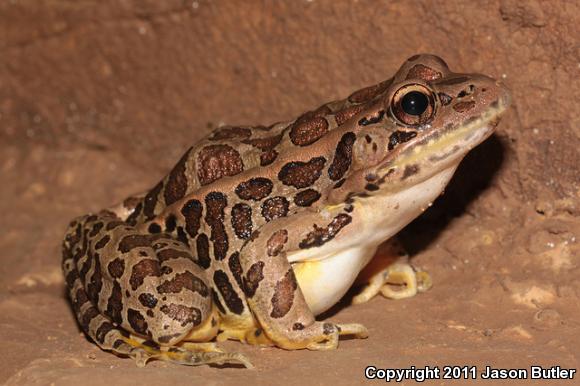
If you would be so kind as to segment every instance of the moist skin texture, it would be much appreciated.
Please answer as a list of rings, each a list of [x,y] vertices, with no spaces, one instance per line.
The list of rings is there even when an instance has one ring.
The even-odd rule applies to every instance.
[[[189,365],[224,363],[252,366],[243,354],[222,352],[212,341],[237,340],[251,344],[275,346],[286,349],[328,350],[337,348],[341,334],[365,339],[369,334],[362,324],[315,321],[315,316],[329,309],[341,299],[381,245],[426,209],[444,189],[464,155],[490,135],[510,102],[507,90],[495,80],[479,74],[453,74],[444,61],[437,56],[424,54],[411,56],[391,78],[304,113],[293,121],[265,126],[222,126],[189,148],[166,177],[148,191],[129,197],[119,205],[72,220],[63,242],[63,267],[69,295],[81,328],[100,348],[135,358],[141,366],[151,358]],[[397,262],[369,273],[366,288],[352,300],[362,304],[378,294],[395,299],[410,297],[430,287],[428,273],[414,270],[391,240],[391,254]],[[406,95],[419,95],[425,102],[420,111],[409,110]],[[405,285],[403,291],[392,291],[389,282]]]

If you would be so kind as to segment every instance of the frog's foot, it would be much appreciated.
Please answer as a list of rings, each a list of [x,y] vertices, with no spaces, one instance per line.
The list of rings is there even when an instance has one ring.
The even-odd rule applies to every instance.
[[[353,336],[358,339],[365,339],[369,336],[368,331],[363,325],[355,323],[347,324],[343,324],[323,323],[323,331],[325,335],[329,335],[328,339],[323,342],[316,342],[309,344],[306,348],[310,350],[332,350],[337,348],[340,335],[341,336]]]
[[[139,367],[145,366],[148,361],[153,359],[157,360],[161,360],[177,364],[193,366],[215,364],[237,364],[242,365],[247,368],[253,368],[253,366],[245,356],[239,353],[227,353],[218,348],[215,343],[207,342],[202,343],[188,342],[183,342],[175,346],[168,347],[160,346],[151,341],[140,342],[140,340],[130,338],[123,338],[123,343],[117,346],[114,352],[118,354],[126,355],[134,359]]]
[[[309,326],[305,327],[301,324],[297,323],[293,326],[292,331],[283,335],[273,333],[272,340],[276,346],[290,350],[300,349],[319,350],[333,350],[337,348],[340,336],[352,336],[359,339],[364,339],[368,337],[368,330],[363,325],[354,323],[350,324],[336,324],[328,322],[316,322]]]
[[[409,264],[405,262],[396,262],[372,276],[367,285],[362,292],[353,298],[353,304],[360,304],[368,301],[380,292],[385,297],[396,300],[403,299],[415,296],[419,292],[426,292],[432,285],[431,278],[427,272],[420,270],[416,270]]]

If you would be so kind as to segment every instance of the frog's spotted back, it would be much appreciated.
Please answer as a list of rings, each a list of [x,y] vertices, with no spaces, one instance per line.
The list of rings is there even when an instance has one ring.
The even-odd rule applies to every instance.
[[[63,247],[63,267],[74,310],[82,328],[101,348],[136,358],[142,364],[152,357],[184,364],[235,363],[251,366],[243,355],[222,353],[210,339],[235,339],[253,344],[267,344],[289,349],[336,349],[339,335],[351,334],[361,338],[368,334],[362,325],[317,322],[314,317],[337,302],[372,257],[377,246],[409,222],[442,191],[463,155],[489,135],[509,101],[505,89],[487,76],[454,74],[438,56],[418,55],[407,60],[393,78],[350,94],[349,98],[324,104],[291,122],[251,127],[222,126],[187,151],[168,175],[147,193],[129,198],[116,207],[76,219],[68,228]],[[377,273],[358,300],[365,301],[379,292],[389,297],[411,296],[428,286],[426,273],[418,274],[403,262]],[[385,288],[386,278],[401,277],[408,290],[398,295]]]

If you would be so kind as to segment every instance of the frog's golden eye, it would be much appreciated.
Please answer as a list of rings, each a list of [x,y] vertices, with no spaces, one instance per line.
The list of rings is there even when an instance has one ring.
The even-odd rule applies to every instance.
[[[424,86],[417,84],[403,86],[396,91],[392,99],[390,108],[393,117],[405,125],[416,126],[424,124],[430,121],[433,116],[435,109],[434,97],[431,91]]]

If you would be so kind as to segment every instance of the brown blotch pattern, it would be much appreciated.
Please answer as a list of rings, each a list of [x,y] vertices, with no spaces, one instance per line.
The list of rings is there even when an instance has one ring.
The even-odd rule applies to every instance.
[[[304,207],[308,207],[320,199],[321,195],[319,192],[313,189],[306,189],[296,194],[294,198],[294,203],[298,206]]]
[[[197,260],[197,264],[201,267],[205,269],[210,268],[211,260],[209,252],[209,240],[206,234],[200,234],[196,240]]]
[[[230,271],[233,275],[236,282],[240,288],[243,288],[243,272],[242,267],[240,261],[239,254],[240,253],[236,252],[229,257],[228,262],[228,266],[230,270]]]
[[[231,220],[232,226],[237,237],[244,240],[250,238],[252,231],[252,211],[251,207],[247,205],[242,203],[238,203],[232,208],[231,213]]]
[[[118,324],[122,323],[122,312],[123,306],[122,291],[120,285],[117,281],[114,281],[110,297],[107,301],[107,308],[104,312],[112,321]]]
[[[243,182],[238,185],[235,190],[236,193],[241,199],[248,200],[258,201],[268,196],[272,191],[273,187],[273,183],[269,179],[261,177],[256,177]]]
[[[267,252],[268,256],[276,256],[283,250],[284,246],[288,240],[288,230],[282,229],[273,233],[270,237],[267,242]]]
[[[94,304],[98,303],[99,296],[101,291],[103,282],[102,281],[101,267],[99,259],[94,259],[94,271],[92,276],[90,280],[86,286],[87,296]]]
[[[274,162],[278,155],[277,151],[272,149],[272,150],[267,151],[260,154],[260,164],[261,166],[265,166],[269,165]]]
[[[406,142],[415,137],[416,137],[417,133],[418,132],[412,131],[396,131],[390,135],[389,140],[388,146],[388,150],[393,150],[398,144]]]
[[[200,222],[202,215],[202,203],[194,199],[190,200],[182,207],[181,212],[185,219],[185,229],[188,235],[192,238],[196,236],[200,226]]]
[[[98,222],[94,224],[91,230],[88,235],[91,238],[96,236],[100,231],[103,228],[104,224],[103,222]]]
[[[165,231],[169,233],[173,232],[176,228],[177,222],[177,220],[174,214],[168,214],[165,220]]]
[[[197,173],[201,185],[207,185],[223,177],[236,175],[243,171],[244,165],[239,152],[229,145],[210,145],[202,149],[198,155],[198,164]]]
[[[389,87],[392,82],[392,78],[376,85],[373,85],[362,89],[355,92],[348,97],[348,101],[352,103],[363,103],[373,99],[377,96],[383,92]]]
[[[208,138],[215,141],[220,140],[227,140],[236,139],[249,138],[252,133],[251,129],[243,127],[239,127],[233,126],[235,127],[225,126],[227,127],[222,127],[215,130],[214,133]]]
[[[335,113],[335,118],[338,126],[342,125],[354,116],[358,114],[365,109],[366,106],[362,104],[358,105],[354,105],[341,110]]]
[[[302,323],[296,322],[298,323],[294,323],[292,327],[292,330],[295,331],[303,330],[305,327]]]
[[[165,204],[169,205],[183,198],[187,189],[186,164],[189,158],[189,155],[192,148],[190,147],[185,153],[172,170],[168,176],[164,191]]]
[[[264,218],[268,222],[277,218],[284,217],[287,215],[289,208],[289,204],[288,200],[284,197],[280,196],[276,196],[271,198],[264,201],[261,207],[261,213]]]
[[[419,171],[419,166],[414,164],[415,165],[407,165],[404,170],[402,178],[402,180],[404,180],[413,175],[418,173]]]
[[[89,328],[90,323],[92,319],[99,315],[99,310],[92,306],[89,306],[85,312],[81,315],[80,322],[81,326],[86,330],[90,329]],[[76,310],[77,314],[80,313],[80,309]]]
[[[161,233],[162,229],[160,225],[156,223],[151,223],[148,228],[148,232],[153,234],[157,234]]]
[[[283,278],[278,281],[275,286],[274,294],[271,300],[272,308],[270,315],[273,318],[280,318],[285,316],[290,310],[292,306],[294,298],[294,294],[298,286],[293,270],[290,268],[286,273]]]
[[[144,307],[154,309],[158,302],[158,300],[153,294],[147,293],[143,293],[139,295],[138,299],[139,301]]]
[[[303,120],[298,120],[293,124],[289,134],[289,136],[293,144],[299,146],[307,146],[316,142],[328,132],[329,125],[326,119],[322,117],[312,117],[311,119]]]
[[[189,324],[193,324],[193,326],[198,326],[201,322],[201,312],[198,308],[175,304],[171,304],[167,305],[163,305],[159,310],[174,320],[180,322],[182,327],[184,327]]]
[[[242,141],[242,143],[250,145],[259,149],[263,151],[271,150],[279,144],[282,138],[283,134],[278,134],[273,136],[261,138],[255,138]]]
[[[441,78],[442,76],[441,72],[435,70],[431,68],[421,64],[417,64],[410,69],[407,75],[406,79],[413,79],[417,78],[422,79],[426,81],[431,81],[436,80]]]
[[[227,200],[225,195],[219,192],[211,192],[206,196],[205,200],[207,211],[206,210],[205,222],[210,226],[211,230],[210,240],[213,242],[214,258],[217,260],[222,260],[226,257],[229,246],[228,237],[224,224],[224,210],[227,206]]]
[[[284,165],[278,174],[278,178],[284,185],[293,186],[297,188],[306,188],[313,184],[320,176],[327,160],[323,157],[316,157],[307,162],[303,162],[299,161],[295,162],[290,162]]]
[[[150,247],[152,243],[155,239],[160,236],[154,236],[138,234],[127,235],[127,236],[123,237],[119,243],[118,247],[118,251],[123,252],[121,253],[126,253],[136,248]]]
[[[139,311],[132,309],[128,309],[127,316],[128,321],[131,327],[136,333],[147,336],[150,335],[148,329],[148,325],[144,318]]]
[[[314,224],[314,230],[307,234],[306,238],[299,243],[299,247],[303,249],[314,247],[318,247],[333,239],[340,231],[352,221],[352,216],[345,214],[339,214],[325,227],[320,227]]]
[[[115,258],[115,259],[111,261],[108,265],[108,270],[111,277],[115,278],[119,278],[123,275],[125,267],[125,261],[119,258]]]
[[[162,294],[169,293],[180,293],[184,289],[196,292],[200,295],[205,298],[209,295],[209,290],[206,284],[199,278],[190,272],[187,271],[182,273],[176,274],[174,278],[170,280],[167,280],[161,284],[156,288],[158,293]]]
[[[143,284],[145,278],[148,276],[158,277],[161,276],[161,271],[159,263],[157,260],[149,259],[143,259],[133,266],[132,271],[129,282],[133,291]]]
[[[161,263],[171,259],[179,259],[177,258],[191,259],[191,256],[189,252],[185,251],[168,248],[169,249],[164,249],[158,252],[157,255],[158,258]],[[168,267],[163,267],[166,268],[170,268]]]
[[[218,295],[214,288],[212,288],[211,291],[213,303],[218,309],[221,314],[226,314],[226,311],[223,305],[222,305]]]
[[[283,136],[283,133],[266,138],[262,138],[248,139],[241,142],[251,145],[263,151],[260,155],[260,165],[265,166],[271,164],[278,157],[278,152],[274,149],[280,142]]]
[[[224,271],[220,270],[216,270],[214,273],[214,282],[222,297],[226,303],[226,305],[230,311],[236,314],[240,315],[243,311],[244,308],[242,300],[238,296],[229,280],[228,276]]]
[[[108,235],[104,235],[96,244],[95,242],[94,249],[97,250],[98,250],[104,247],[110,240],[110,236]]]
[[[260,283],[264,278],[263,274],[264,262],[259,261],[251,265],[243,280],[244,284],[243,288],[246,296],[250,298],[254,296],[257,289]]]
[[[461,113],[467,112],[475,107],[475,101],[463,101],[465,102],[460,102],[453,105],[453,109],[458,112]]]
[[[356,135],[351,132],[346,132],[342,137],[337,146],[334,157],[333,161],[328,170],[329,177],[334,181],[340,180],[344,175],[349,168],[352,161],[352,148],[354,143],[356,139]]]
[[[152,219],[155,215],[155,209],[158,199],[159,194],[163,188],[163,182],[159,182],[152,190],[148,192],[144,199],[144,203],[143,212],[146,221]]]
[[[112,323],[107,322],[105,322],[99,326],[95,334],[96,336],[97,341],[102,344],[104,343],[106,336],[109,332],[115,329],[115,328]],[[88,325],[84,330],[88,331]],[[90,307],[93,308],[94,310],[94,307]]]

